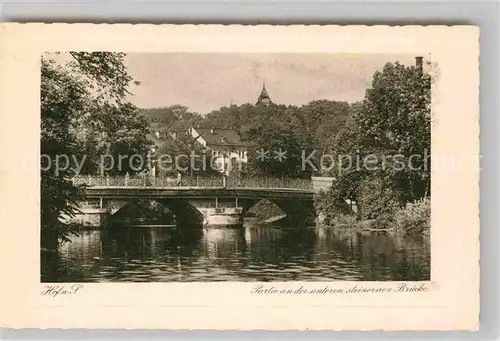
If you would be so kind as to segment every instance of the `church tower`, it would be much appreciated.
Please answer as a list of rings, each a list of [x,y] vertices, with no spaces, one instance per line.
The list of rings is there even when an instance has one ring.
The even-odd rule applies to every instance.
[[[272,103],[272,102],[268,93],[265,86],[265,82],[263,85],[263,87],[261,93],[257,100],[256,105],[265,104],[263,105],[268,105]]]

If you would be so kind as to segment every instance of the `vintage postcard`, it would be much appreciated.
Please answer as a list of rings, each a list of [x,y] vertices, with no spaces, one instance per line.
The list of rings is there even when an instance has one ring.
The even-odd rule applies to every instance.
[[[309,26],[18,24],[2,24],[0,32],[1,200],[2,328],[79,328],[265,330],[477,330],[479,323],[479,28],[471,26]]]

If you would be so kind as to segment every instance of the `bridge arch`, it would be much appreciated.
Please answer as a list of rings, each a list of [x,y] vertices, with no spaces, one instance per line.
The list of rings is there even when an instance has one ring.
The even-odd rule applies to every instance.
[[[262,198],[246,199],[239,199],[239,204],[241,205],[242,209],[242,215],[244,216],[253,211],[260,208],[260,204],[267,203],[268,203],[274,206],[279,210],[280,210],[282,215],[286,213],[277,205],[271,200],[267,198],[263,197]]]
[[[284,218],[287,223],[300,226],[314,224],[315,220],[315,212],[312,200],[283,199],[260,197],[259,198],[249,199],[241,199],[239,200],[243,209],[242,214],[244,215],[256,205],[265,200],[278,207],[286,217]]]
[[[184,227],[200,227],[203,225],[205,218],[202,212],[196,207],[188,200],[182,199],[165,199],[160,202],[164,202],[166,206],[172,210],[175,216],[177,226]]]
[[[181,199],[149,199],[145,200],[133,199],[128,199],[130,200],[115,202],[113,201],[109,202],[108,210],[111,214],[111,222],[116,221],[121,219],[127,221],[130,216],[135,215],[139,215],[147,213],[147,211],[159,206],[166,208],[171,212],[172,216],[169,217],[168,213],[163,215],[165,219],[164,223],[172,223],[172,219],[178,227],[201,227],[205,218],[201,212],[187,200]]]
[[[291,199],[274,199],[273,202],[279,207],[280,207],[287,216],[285,219],[287,223],[296,226],[314,225],[316,217],[313,200],[309,200],[299,201]]]

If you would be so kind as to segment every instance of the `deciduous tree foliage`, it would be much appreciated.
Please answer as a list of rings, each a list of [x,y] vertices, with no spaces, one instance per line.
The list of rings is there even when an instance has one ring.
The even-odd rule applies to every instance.
[[[315,171],[308,167],[302,168],[303,153],[308,156],[310,152],[317,151],[311,161],[317,164],[317,157],[324,153],[328,146],[328,141],[334,137],[346,122],[349,116],[349,105],[345,102],[341,102],[326,100],[318,100],[299,107],[273,104],[267,105],[258,105],[246,104],[238,106],[234,105],[210,112],[201,124],[205,126],[222,127],[236,130],[249,146],[250,164],[249,171],[252,173],[279,176],[309,176]],[[280,149],[286,152],[286,159],[278,160],[273,158]],[[264,160],[257,157],[261,151],[269,151],[268,158]]]
[[[356,120],[359,127],[361,144],[363,152],[393,157],[387,158],[388,162],[387,167],[380,167],[379,175],[390,179],[394,187],[403,194],[401,200],[403,204],[423,197],[429,193],[428,189],[430,177],[429,161],[430,151],[431,95],[431,77],[413,66],[408,67],[397,63],[388,63],[381,72],[376,72],[373,79],[372,88],[368,89],[361,109],[356,116]],[[402,163],[405,167],[398,167],[397,162]]]
[[[322,153],[326,152],[331,140],[336,137],[339,132],[345,125],[351,117],[350,106],[347,102],[340,102],[328,100],[316,100],[310,102],[307,104],[300,107],[298,111],[298,117],[303,128],[307,134],[311,136],[315,149]]]
[[[144,117],[137,115],[137,108],[129,103],[119,103],[103,103],[82,115],[77,116],[73,121],[71,132],[76,136],[77,140],[85,154],[85,163],[81,173],[86,174],[106,173],[113,174],[132,174],[141,170],[141,163],[146,166],[148,148],[150,144],[146,136],[148,122]],[[132,158],[133,154],[142,158]]]
[[[198,126],[203,120],[202,116],[197,113],[192,112],[185,106],[177,104],[163,108],[140,109],[139,114],[147,119],[152,130],[166,130],[179,133],[179,135],[186,131],[191,127]]]
[[[299,120],[298,113],[299,109],[294,106],[281,106],[272,104],[268,106],[256,106],[252,121],[242,126],[241,131],[244,140],[249,146],[249,171],[257,175],[302,177],[310,174],[310,170],[306,171],[302,170],[301,165],[301,160],[302,150],[310,150],[312,147],[312,137],[307,133]],[[259,156],[262,152],[267,153],[264,158]],[[285,153],[280,159],[278,153]]]
[[[70,215],[74,212],[72,205],[79,197],[79,190],[71,185],[70,179],[74,173],[74,168],[61,170],[56,174],[54,167],[56,160],[56,155],[80,155],[76,139],[70,132],[71,121],[73,116],[84,108],[85,103],[83,99],[85,92],[84,87],[68,74],[67,70],[62,69],[52,61],[42,58],[41,67],[41,154],[49,158],[43,158],[41,167],[49,169],[41,172],[41,242],[42,248],[53,249],[57,247],[59,241],[65,241],[69,232],[63,221],[65,215]]]
[[[348,198],[358,201],[364,217],[371,218],[383,211],[381,207],[403,206],[407,203],[429,195],[430,171],[431,77],[415,67],[402,65],[398,63],[387,63],[382,71],[375,72],[371,88],[367,90],[364,101],[354,107],[354,120],[341,131],[334,142],[334,149],[339,154],[350,155],[344,159],[355,160],[356,155],[361,161],[360,167],[340,167],[344,170],[337,175],[336,185],[332,193],[333,199]],[[365,160],[368,155],[372,155],[376,161],[367,168]]]
[[[148,146],[145,137],[147,122],[138,117],[135,109],[126,99],[129,94],[129,87],[133,80],[127,72],[123,62],[124,54],[120,53],[96,52],[92,53],[80,52],[71,52],[67,54],[44,54],[41,59],[41,140],[42,168],[41,177],[41,218],[42,232],[41,241],[43,249],[54,249],[61,243],[68,240],[69,235],[76,232],[66,222],[68,217],[75,213],[74,205],[81,197],[81,190],[73,186],[71,180],[76,170],[74,162],[66,169],[54,168],[58,155],[65,155],[72,161],[82,161],[86,156],[84,168],[88,171],[94,171],[101,153],[106,152],[113,154],[122,153],[145,153]]]
[[[248,104],[226,106],[208,113],[205,117],[189,112],[187,108],[181,105],[177,105],[164,108],[148,109],[140,111],[149,120],[151,129],[163,129],[174,130],[178,132],[186,131],[190,126],[208,128],[217,128],[232,129],[239,133],[243,141],[249,146],[249,163],[244,173],[256,175],[281,176],[310,176],[313,172],[312,168],[302,169],[302,151],[307,155],[314,150],[318,153],[311,159],[315,162],[331,143],[328,143],[340,130],[351,115],[348,103],[326,100],[317,100],[300,107],[273,104],[267,105],[258,105]],[[285,157],[280,161],[273,158],[280,149],[286,152]],[[266,160],[257,157],[261,151],[268,152]],[[180,141],[170,148],[183,150]]]
[[[264,106],[260,106],[258,107],[251,104],[244,104],[242,105],[232,105],[228,107],[223,107],[217,110],[212,111],[206,115],[203,122],[201,123],[203,127],[209,128],[211,127],[229,129],[233,129],[241,134],[243,127],[255,121],[260,119],[259,117],[263,116],[267,113],[271,114],[268,107]],[[277,106],[273,106],[275,109]]]

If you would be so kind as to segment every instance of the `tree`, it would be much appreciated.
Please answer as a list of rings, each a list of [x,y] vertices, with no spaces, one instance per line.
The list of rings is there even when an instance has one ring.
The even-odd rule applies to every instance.
[[[267,175],[276,176],[304,177],[310,176],[312,170],[308,168],[302,169],[302,154],[311,152],[314,147],[313,138],[304,128],[300,120],[299,108],[292,106],[280,106],[272,104],[268,106],[257,106],[256,113],[252,122],[242,127],[242,133],[243,139],[250,146],[249,155],[250,155],[249,166],[250,172]],[[280,157],[280,152],[284,154]],[[268,153],[264,155],[260,154]]]
[[[53,61],[42,58],[41,69],[41,153],[42,169],[48,169],[41,172],[41,249],[56,249],[59,242],[67,240],[68,234],[72,232],[64,222],[64,217],[74,214],[74,205],[79,198],[81,193],[71,183],[70,179],[74,174],[74,168],[58,169],[56,174],[55,166],[57,155],[79,155],[78,145],[74,137],[70,132],[71,118],[78,111],[83,110],[84,104],[83,100],[85,89],[72,77],[64,70],[56,65]]]
[[[365,175],[364,169],[360,168],[356,165],[356,161],[359,157],[360,144],[359,141],[359,129],[356,123],[351,118],[341,131],[337,134],[332,142],[333,146],[332,151],[336,164],[331,171],[324,175],[333,177],[337,179],[334,188],[334,193],[337,199],[349,199],[357,201],[358,188],[361,180]]]
[[[346,102],[341,102],[326,100],[316,100],[310,102],[307,104],[300,107],[298,112],[303,129],[312,137],[315,149],[323,153],[326,151],[331,140],[337,135],[347,122],[350,116],[350,105]]]
[[[421,198],[428,194],[428,188],[430,180],[430,171],[427,157],[430,153],[431,93],[431,77],[415,67],[407,66],[397,63],[387,63],[382,71],[378,71],[374,74],[372,86],[367,92],[361,108],[357,113],[356,120],[360,134],[360,145],[364,153],[385,156],[387,163],[385,167],[378,167],[377,172],[379,177],[387,177],[394,188],[402,194],[401,204]]]
[[[326,150],[328,143],[344,126],[351,115],[349,105],[345,102],[340,102],[325,100],[317,100],[300,107],[273,104],[267,105],[259,105],[247,104],[222,107],[207,114],[204,118],[188,111],[186,107],[179,105],[163,108],[142,110],[141,114],[148,118],[150,122],[151,129],[185,131],[191,126],[199,126],[205,128],[219,128],[235,130],[247,145],[249,150],[249,162],[244,173],[274,176],[310,176],[313,170],[309,168],[302,170],[302,153],[308,154],[313,151],[317,152],[311,160],[315,163],[320,154]],[[162,146],[171,150],[184,150],[180,143],[170,141]],[[266,159],[257,158],[261,150],[269,152]],[[279,160],[274,157],[280,150],[287,153]]]
[[[130,128],[134,131],[132,139],[143,133],[142,126],[135,118],[135,110],[126,100],[133,80],[123,63],[124,53],[92,52],[70,52],[66,54],[44,54],[41,59],[41,153],[42,157],[41,188],[41,249],[56,249],[59,244],[69,240],[70,235],[77,232],[67,222],[67,218],[76,213],[76,202],[81,199],[81,189],[74,187],[71,180],[77,170],[75,163],[71,163],[62,169],[55,167],[63,155],[72,161],[76,160],[81,161],[87,153],[96,155],[101,151],[100,146],[106,145],[104,137],[108,134],[107,141],[114,140],[117,152],[122,150],[118,146],[123,147],[131,137],[126,134],[111,137],[110,123],[115,123],[115,132]],[[91,123],[95,122],[91,133],[98,136],[85,145],[87,135],[84,131]]]
[[[102,103],[99,107],[75,118],[72,125],[72,131],[85,154],[84,168],[80,170],[80,174],[93,174],[105,172],[111,174],[117,174],[136,173],[146,166],[147,154],[151,143],[147,140],[146,133],[149,125],[145,118],[137,114],[137,108],[129,103]]]
[[[328,175],[336,177],[335,186],[325,194],[331,205],[342,206],[343,199],[350,199],[356,201],[362,217],[368,219],[383,215],[388,216],[398,207],[403,207],[406,203],[429,195],[430,171],[427,166],[430,160],[426,157],[430,150],[431,88],[431,77],[414,67],[409,67],[396,63],[387,63],[383,69],[374,74],[372,86],[366,93],[364,101],[351,105],[350,110],[352,115],[348,117],[344,127],[330,143],[337,165]],[[369,156],[376,164],[366,164]]]
[[[201,125],[206,128],[210,128],[215,127],[215,128],[232,129],[241,134],[242,132],[242,128],[256,120],[258,120],[266,114],[270,109],[264,106],[260,107],[249,104],[244,104],[242,105],[232,105],[228,107],[222,107],[207,114]]]
[[[149,123],[150,128],[153,130],[168,130],[173,132],[182,133],[187,131],[190,127],[197,126],[203,121],[202,116],[197,113],[189,111],[187,107],[182,105],[177,104],[163,108],[143,109],[139,111],[140,115],[145,117]]]

